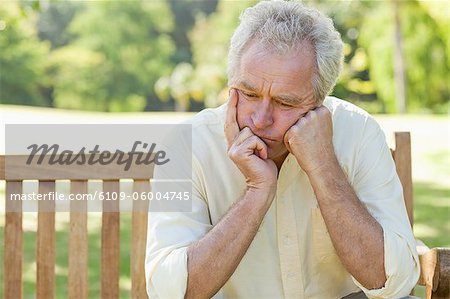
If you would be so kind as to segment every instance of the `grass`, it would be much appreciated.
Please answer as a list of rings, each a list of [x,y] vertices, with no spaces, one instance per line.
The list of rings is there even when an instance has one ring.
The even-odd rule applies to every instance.
[[[438,186],[427,183],[416,183],[414,189],[415,200],[414,205],[414,230],[415,236],[421,240],[430,247],[450,247],[450,189],[447,187]]]
[[[23,218],[24,228],[23,238],[24,242],[23,269],[23,299],[36,298],[36,236],[37,218],[36,213],[25,213]],[[101,279],[101,275],[100,271],[101,267],[101,215],[98,213],[89,213],[88,220],[88,298],[100,298]],[[56,244],[55,289],[55,298],[68,298],[68,244],[69,218],[68,213],[56,213],[57,228],[55,240]],[[131,298],[131,293],[130,262],[131,240],[131,213],[122,213],[120,223],[120,298]],[[3,237],[4,233],[3,228],[0,234],[0,253],[3,258]],[[0,274],[0,278],[3,282],[3,262],[2,262]],[[3,298],[3,287],[0,293],[0,298]]]
[[[408,116],[376,116],[385,131],[407,130],[412,132],[413,171],[414,189],[414,230],[415,236],[423,241],[430,247],[450,247],[450,122],[447,117],[437,116]],[[36,213],[24,213],[23,225],[24,229],[24,241],[23,288],[24,294],[23,298],[35,298],[36,265],[35,261],[37,220]],[[88,218],[88,262],[89,268],[88,272],[89,298],[100,298],[100,265],[101,217],[99,213],[89,213]],[[56,239],[56,298],[67,298],[68,253],[68,240],[69,220],[68,213],[56,213],[57,228]],[[120,249],[120,298],[129,298],[131,286],[130,271],[131,217],[130,213],[122,213],[120,227],[121,240]],[[152,114],[131,114],[127,116],[89,114],[88,123],[101,122],[107,119],[109,123],[126,123],[139,117],[145,120],[152,119],[161,120],[161,116],[153,119]],[[0,183],[0,254],[1,258],[0,271],[0,280],[3,281],[3,255],[4,215],[2,211],[4,207],[4,184]],[[19,122],[29,123],[34,121],[29,117],[34,113],[25,113],[26,119],[15,118],[7,113],[5,122]],[[76,118],[76,114],[57,112],[62,114],[56,117],[56,122],[60,122],[68,116]],[[415,295],[424,298],[424,288],[417,288]],[[170,118],[170,114],[164,114],[165,123]],[[0,298],[3,298],[3,287],[0,287]]]

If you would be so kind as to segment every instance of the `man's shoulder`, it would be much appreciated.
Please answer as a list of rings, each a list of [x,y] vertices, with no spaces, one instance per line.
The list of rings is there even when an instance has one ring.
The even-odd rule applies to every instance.
[[[226,114],[226,104],[225,104],[216,108],[211,108],[205,109],[198,113],[190,119],[184,122],[192,126],[192,152],[197,159],[203,160],[211,158],[213,156],[217,159],[222,156],[226,157],[226,141],[223,128]]]
[[[332,115],[334,126],[337,129],[354,127],[362,129],[367,129],[367,127],[377,127],[378,125],[374,118],[366,111],[352,103],[332,96],[327,96],[323,103],[324,107],[325,106],[329,109]]]
[[[208,108],[201,111],[185,122],[186,123],[192,125],[192,130],[215,130],[219,129],[223,131],[223,125],[225,117],[226,109],[226,103],[216,108]]]
[[[363,140],[372,138],[383,132],[382,129],[375,119],[367,112],[363,109],[347,101],[334,97],[329,96],[325,99],[323,104],[329,109],[332,115],[333,123],[333,133],[336,141],[341,141],[346,144],[351,143],[348,141],[352,140],[355,145],[362,143]]]
[[[338,98],[333,96],[327,96],[324,101],[323,104],[325,106],[330,110],[333,115],[340,114],[351,116],[359,117],[364,119],[370,117],[370,114],[361,108],[352,103]]]

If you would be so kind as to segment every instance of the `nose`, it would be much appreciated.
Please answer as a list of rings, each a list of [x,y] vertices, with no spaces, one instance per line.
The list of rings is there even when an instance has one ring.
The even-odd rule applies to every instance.
[[[258,102],[258,104],[255,110],[252,114],[252,121],[256,129],[263,129],[273,124],[273,107],[271,101],[272,100],[268,98],[264,98]]]

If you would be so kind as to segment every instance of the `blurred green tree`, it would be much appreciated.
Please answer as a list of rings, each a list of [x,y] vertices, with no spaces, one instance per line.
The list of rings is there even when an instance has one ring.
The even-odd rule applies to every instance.
[[[383,102],[377,100],[376,90],[370,75],[368,62],[367,51],[359,44],[360,30],[365,17],[377,4],[372,1],[337,1],[331,2],[330,1],[308,1],[308,3],[318,8],[327,15],[331,17],[337,30],[340,32],[344,45],[344,62],[343,71],[332,93],[331,94],[354,103],[372,112],[378,112],[383,110]]]
[[[409,1],[401,2],[399,8],[399,28],[401,35],[402,58],[404,62],[404,79],[394,77],[394,49],[395,41],[394,28],[395,22],[394,7],[390,2],[368,1],[339,1],[311,0],[305,2],[317,7],[332,18],[344,41],[345,66],[343,72],[333,94],[353,102],[372,112],[396,112],[401,105],[397,105],[398,94],[395,88],[396,80],[405,85],[408,111],[422,111],[426,109],[434,111],[445,111],[448,107],[448,67],[449,63],[448,42],[448,10],[440,3]],[[191,68],[181,63],[171,75],[162,78],[157,82],[156,91],[163,96],[172,96],[185,105],[190,104],[186,99],[193,98],[205,102],[205,106],[216,106],[225,100],[227,46],[232,33],[238,22],[238,17],[241,11],[255,2],[249,1],[236,2],[220,1],[216,12],[208,16],[198,15],[195,26],[190,35],[192,45],[193,59]]]
[[[169,0],[170,6],[173,15],[175,24],[174,25],[174,29],[171,34],[176,46],[176,51],[171,60],[176,64],[186,62],[191,63],[192,57],[191,44],[188,35],[189,32],[195,24],[195,18],[197,14],[201,14],[208,15],[216,10],[218,0],[186,0],[182,1],[176,0]]]
[[[439,24],[439,20],[432,18],[420,3],[415,1],[400,2],[399,15],[401,24],[406,78],[406,93],[408,112],[414,112],[428,110],[437,112],[448,107],[449,92],[448,85],[448,51],[446,52],[446,42]],[[394,19],[392,7],[387,3],[380,2],[365,18],[362,25],[360,37],[358,41],[366,50],[371,79],[375,86],[379,99],[385,103],[385,112],[396,112],[396,96],[394,84],[394,53]]]
[[[51,106],[51,103],[46,101],[42,94],[46,87],[47,79],[45,75],[49,45],[39,41],[33,22],[35,15],[34,10],[22,10],[18,4],[13,2],[3,2],[0,8],[0,103],[5,104],[17,104],[43,106]]]
[[[54,49],[52,56],[52,62],[55,67],[54,98],[56,107],[78,109],[108,111],[133,111],[152,110],[157,107],[156,99],[153,86],[158,78],[169,73],[172,67],[170,59],[176,49],[169,34],[173,29],[173,19],[167,2],[163,1],[141,2],[132,1],[120,2],[111,2],[83,2],[84,8],[74,18],[68,29],[75,36],[74,41],[66,46]]]
[[[6,103],[53,106],[63,108],[110,111],[158,110],[172,108],[175,99],[176,110],[182,111],[216,106],[226,100],[226,65],[229,39],[238,23],[238,18],[243,9],[257,2],[253,1],[179,1],[175,0],[151,1],[60,2],[35,0],[24,2],[5,2],[0,9],[0,102]],[[448,112],[449,106],[448,71],[450,67],[450,12],[445,2],[391,1],[343,1],[307,0],[306,3],[317,7],[332,18],[344,41],[345,64],[343,73],[332,94],[353,102],[372,112],[398,112],[399,86],[404,86],[408,111]],[[396,21],[392,3],[397,3],[398,18]],[[394,64],[400,57],[403,62],[395,71]],[[395,76],[399,69],[404,71],[404,76]],[[402,34],[395,39],[395,29]]]
[[[228,44],[232,34],[239,21],[238,17],[245,8],[256,3],[258,1],[220,1],[215,12],[209,15],[201,14],[197,14],[195,25],[189,35],[192,53],[192,63],[185,62],[178,64],[171,75],[159,79],[156,85],[157,94],[161,97],[166,97],[171,96],[176,99],[180,106],[179,110],[185,110],[189,108],[189,99],[193,99],[197,101],[204,101],[206,107],[213,107],[217,106],[225,101],[227,92],[226,84],[227,80],[226,68],[227,62]]]
[[[75,38],[74,34],[68,30],[68,28],[75,15],[80,12],[83,7],[80,2],[66,2],[68,1],[60,2],[59,1],[46,3],[46,5],[40,6],[39,13],[39,17],[37,21],[37,27],[39,39],[49,41],[51,45],[51,49],[53,49],[67,45]]]
[[[173,70],[171,75],[165,76],[161,78],[156,82],[155,87],[158,96],[162,101],[169,102],[174,102],[175,110],[177,111],[198,110],[204,108],[203,99],[193,99],[189,92],[189,80],[187,80],[192,70],[192,46],[188,35],[195,23],[196,16],[199,14],[207,16],[216,10],[217,0],[188,0],[184,1],[170,0],[171,9],[174,15],[175,25],[174,29],[171,35],[175,43],[176,50],[171,60],[176,66]],[[170,93],[170,86],[175,84],[181,86],[175,91]]]

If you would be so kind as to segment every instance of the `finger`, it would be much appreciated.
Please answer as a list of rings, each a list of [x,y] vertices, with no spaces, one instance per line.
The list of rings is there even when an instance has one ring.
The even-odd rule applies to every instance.
[[[319,106],[318,106],[314,109],[312,110],[314,111],[318,114],[320,115],[324,113],[330,113],[330,110],[325,105],[321,105]]]
[[[227,141],[228,147],[230,147],[233,142],[240,132],[236,117],[237,113],[237,108],[238,96],[237,92],[233,87],[230,91],[230,94],[227,106],[226,118],[225,121],[224,130]]]
[[[331,116],[331,112],[329,108],[327,106],[323,105],[320,108],[320,114],[322,115],[326,115]]]
[[[268,156],[267,146],[264,143],[264,147],[262,149],[258,150],[257,149],[257,154],[261,159],[266,160],[267,160]]]
[[[326,106],[322,104],[322,105],[317,106],[315,109],[312,109],[317,111],[320,110],[326,110],[324,109],[328,110],[328,106],[327,108]]]
[[[289,134],[290,136],[289,130],[285,133],[284,138],[283,140],[286,147],[289,152],[291,152],[291,149],[289,141],[290,139]]]
[[[258,136],[254,135],[253,135],[242,142],[241,147],[245,148],[247,152],[255,153],[257,155],[262,159],[266,160],[268,157],[267,146]]]
[[[235,145],[239,145],[245,140],[254,135],[250,128],[248,127],[244,127],[239,133],[237,137],[235,137],[235,139],[231,142]]]
[[[313,109],[308,111],[303,117],[299,119],[298,123],[302,122],[301,121],[301,119],[309,120],[315,117],[318,112],[318,107],[317,107]]]
[[[304,115],[299,118],[296,123],[289,128],[286,132],[283,137],[283,141],[287,149],[290,153],[292,153],[291,148],[291,140],[298,132],[302,126],[304,126],[305,120],[306,122],[305,116],[307,115]]]

